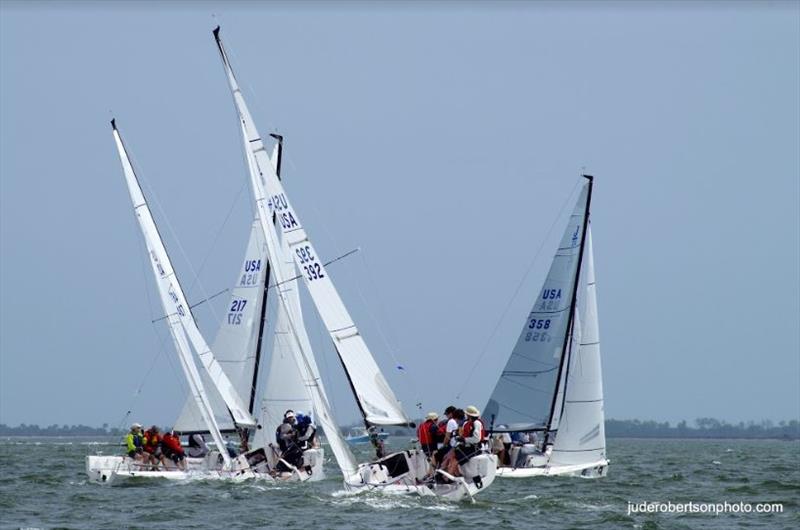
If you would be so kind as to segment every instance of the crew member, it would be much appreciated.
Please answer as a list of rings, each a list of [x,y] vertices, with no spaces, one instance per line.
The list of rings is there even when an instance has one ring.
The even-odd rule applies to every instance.
[[[127,456],[137,461],[143,461],[145,457],[144,452],[144,438],[142,432],[142,425],[138,423],[133,423],[129,432],[125,438],[127,452]]]
[[[186,466],[185,453],[183,449],[179,438],[173,430],[163,436],[161,441],[165,457],[173,461],[177,468],[186,471]]]
[[[159,429],[156,425],[152,425],[144,434],[144,442],[143,446],[145,452],[149,458],[150,463],[155,467],[160,463],[164,464],[164,458],[161,443],[162,438]]]
[[[421,448],[427,457],[431,457],[436,450],[437,446],[438,424],[437,426],[438,414],[435,412],[431,412],[426,415],[426,420],[419,425],[417,429],[417,435]]]
[[[483,422],[480,418],[480,411],[474,406],[468,406],[465,412],[467,417],[462,427],[462,438],[463,442],[456,447],[456,456],[459,465],[462,465],[481,452],[482,443],[486,440],[486,431],[484,427]]]

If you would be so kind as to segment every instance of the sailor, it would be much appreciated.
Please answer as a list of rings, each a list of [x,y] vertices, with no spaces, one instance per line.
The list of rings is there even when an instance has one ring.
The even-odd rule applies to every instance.
[[[188,448],[188,456],[194,458],[200,458],[204,457],[209,453],[209,449],[202,434],[197,433],[189,436]]]
[[[455,449],[458,443],[458,440],[461,434],[461,425],[465,420],[465,412],[461,409],[455,409],[452,413],[447,425],[448,432],[445,437],[445,447],[439,451],[444,451],[441,458],[438,462],[440,467],[450,474],[456,476],[460,475],[459,464]]]
[[[306,415],[298,412],[296,417],[297,425],[297,441],[300,448],[304,451],[314,448],[316,440],[316,428],[312,421],[310,415]]]
[[[141,462],[144,458],[144,438],[142,432],[142,425],[139,423],[132,423],[130,431],[125,438],[127,453],[128,457]]]
[[[475,406],[469,405],[465,411],[467,418],[462,427],[460,442],[456,448],[456,456],[459,465],[462,465],[481,452],[482,444],[486,439],[486,431],[483,422],[480,418],[480,412]]]
[[[166,457],[174,462],[178,469],[186,470],[186,466],[185,453],[183,449],[179,438],[173,430],[163,435],[162,440],[163,452]]]
[[[518,468],[527,467],[528,456],[539,454],[539,451],[534,443],[535,437],[530,435],[532,434],[522,432],[520,438],[520,447],[516,457],[513,463],[513,468]]]
[[[445,437],[447,432],[447,425],[452,416],[456,409],[455,407],[451,405],[446,408],[444,412],[444,416],[442,420],[438,422],[437,443],[437,448],[441,448],[444,444]]]
[[[436,450],[436,441],[438,433],[438,424],[437,426],[438,414],[435,412],[431,412],[426,415],[426,420],[419,425],[417,429],[417,435],[421,448],[426,456],[430,457]]]
[[[278,462],[277,469],[282,472],[291,471],[291,466],[296,467],[300,465],[302,461],[302,451],[298,445],[297,439],[296,418],[295,412],[291,410],[287,410],[284,415],[284,420],[278,427],[276,431],[276,440],[281,451],[280,457],[283,461]]]
[[[457,410],[453,405],[447,407],[444,412],[446,417],[444,425],[440,422],[439,434],[441,437],[441,446],[434,455],[434,464],[441,466],[446,456],[455,444],[455,440],[453,433],[457,432],[459,425],[455,417]]]
[[[375,449],[376,453],[376,459],[382,459],[386,455],[384,441],[380,437],[381,432],[382,434],[384,429],[381,429],[380,434],[374,425],[370,425],[368,429],[368,433],[369,439],[371,443]]]
[[[164,457],[161,444],[161,436],[159,428],[155,425],[152,425],[144,434],[144,440],[143,447],[145,452],[149,458],[148,459],[154,467],[160,463],[164,464]]]
[[[286,451],[289,445],[289,441],[293,443],[296,435],[295,427],[296,417],[294,411],[288,410],[284,413],[283,421],[276,430],[276,441],[281,451]]]

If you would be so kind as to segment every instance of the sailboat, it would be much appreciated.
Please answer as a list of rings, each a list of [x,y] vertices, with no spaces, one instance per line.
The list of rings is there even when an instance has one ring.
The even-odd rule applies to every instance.
[[[509,466],[500,466],[496,474],[502,477],[519,477],[573,475],[589,478],[605,476],[609,463],[606,456],[598,315],[590,218],[590,209],[594,178],[584,174],[585,181],[542,288],[526,320],[521,333],[485,409],[493,433],[523,433],[528,439],[523,446],[515,445],[511,450]]]
[[[203,367],[208,380],[224,403],[236,428],[247,429],[256,427],[256,421],[246,408],[233,385],[200,332],[156,225],[114,120],[111,121],[112,131],[139,226],[144,237],[161,302],[175,348],[197,410],[218,448],[223,449],[225,445],[208,396],[206,385],[200,375],[192,350]],[[225,450],[211,452],[207,458],[192,462],[190,470],[151,470],[129,458],[118,456],[86,456],[86,470],[91,480],[110,484],[134,477],[161,477],[171,479],[184,479],[199,471],[210,473],[215,477],[239,480],[255,477],[255,470],[251,469],[247,454],[232,459]]]
[[[366,427],[413,426],[377,364],[337,291],[325,266],[320,258],[269,159],[264,142],[255,125],[230,64],[217,27],[213,32],[236,108],[248,167],[251,174],[251,185],[271,263],[280,263],[283,256],[289,255],[294,263],[294,271],[300,276],[331,339]],[[446,477],[452,482],[445,484],[424,481],[429,463],[421,450],[400,451],[368,463],[358,464],[336,423],[307,339],[297,318],[296,309],[279,289],[278,297],[285,310],[289,332],[287,338],[292,341],[291,352],[312,398],[315,418],[324,431],[332,452],[344,476],[345,489],[353,492],[372,491],[391,493],[428,495],[451,499],[469,498],[491,485],[495,476],[496,456],[484,453],[475,456],[461,468],[461,477]],[[276,267],[273,281],[279,286],[295,280],[296,275]]]
[[[310,411],[312,407],[311,398],[296,367],[287,338],[286,313],[282,305],[278,304],[273,325],[271,355],[265,382],[261,362],[262,345],[267,326],[267,307],[272,271],[277,267],[291,270],[295,265],[284,257],[277,265],[269,261],[263,233],[257,213],[251,225],[247,247],[212,349],[241,396],[248,396],[248,410],[259,420],[254,432],[236,429],[219,394],[211,388],[209,395],[215,418],[223,433],[246,438],[244,442],[255,448],[263,448],[270,468],[275,470],[282,455],[275,443],[274,433],[282,421],[285,410]],[[285,478],[317,481],[324,479],[324,449],[319,446],[303,451],[303,470],[297,470],[284,460],[284,465],[293,470]],[[174,426],[176,433],[190,435],[208,433],[195,401],[189,396]],[[302,315],[295,281],[278,286],[286,296],[302,325]],[[276,141],[270,160],[279,179],[280,177],[283,137],[274,135]]]

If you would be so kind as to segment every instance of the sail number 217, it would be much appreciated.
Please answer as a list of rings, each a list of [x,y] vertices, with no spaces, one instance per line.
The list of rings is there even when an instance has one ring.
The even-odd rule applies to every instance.
[[[316,260],[311,250],[310,246],[306,245],[295,249],[296,254],[300,261],[302,267],[306,274],[307,279],[310,281],[316,280],[324,277],[321,265]]]

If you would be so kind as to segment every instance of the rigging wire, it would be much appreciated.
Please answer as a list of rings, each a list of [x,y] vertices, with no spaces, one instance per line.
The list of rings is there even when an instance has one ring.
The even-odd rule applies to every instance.
[[[172,226],[166,213],[159,201],[157,195],[147,179],[142,175],[146,174],[143,167],[132,153],[128,152],[128,156],[131,160],[135,167],[141,171],[136,173],[138,180],[148,189],[147,200],[148,204],[152,200],[159,212],[160,216],[167,228],[191,274],[194,278],[203,298],[209,298],[207,293],[181,242]],[[221,321],[212,304],[210,308],[214,321]]]
[[[518,284],[511,298],[504,309],[484,345],[478,357],[456,395],[456,400],[460,399],[463,392],[468,385],[477,367],[483,359],[488,350],[493,339],[511,307],[518,296],[527,278],[538,260],[545,245],[549,239],[553,230],[561,218],[575,191],[578,187],[580,181],[577,180],[562,204],[558,214],[549,228],[539,247]]]

